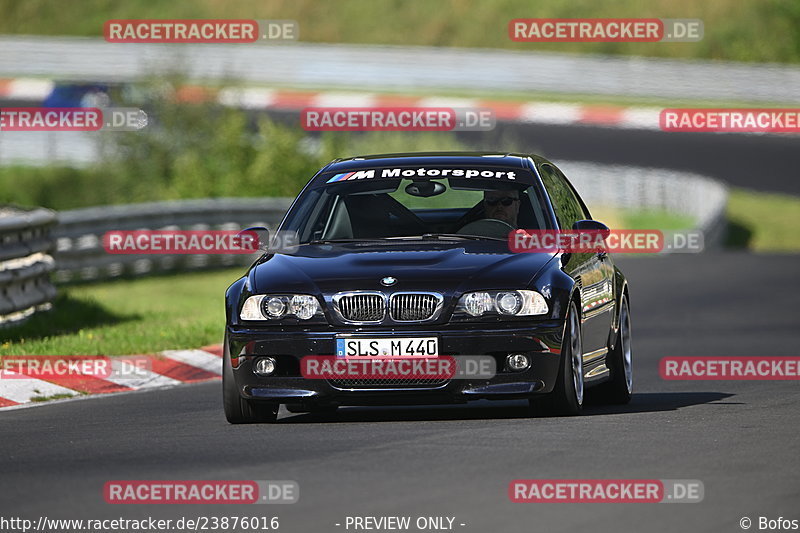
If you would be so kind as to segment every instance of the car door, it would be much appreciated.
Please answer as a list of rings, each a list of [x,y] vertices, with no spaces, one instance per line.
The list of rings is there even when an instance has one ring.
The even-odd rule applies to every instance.
[[[562,259],[562,268],[580,284],[581,310],[584,356],[586,362],[605,356],[613,313],[613,264],[610,257],[604,252],[594,252],[563,254]],[[544,163],[540,167],[541,176],[551,201],[561,230],[570,230],[577,221],[591,218],[590,213],[562,173],[553,165]]]

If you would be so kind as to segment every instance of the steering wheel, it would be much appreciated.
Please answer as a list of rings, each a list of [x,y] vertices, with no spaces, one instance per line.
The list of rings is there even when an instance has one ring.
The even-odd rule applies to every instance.
[[[468,223],[460,228],[457,233],[467,235],[474,235],[505,239],[508,235],[508,233],[515,230],[513,226],[506,222],[501,220],[489,218],[484,218]]]

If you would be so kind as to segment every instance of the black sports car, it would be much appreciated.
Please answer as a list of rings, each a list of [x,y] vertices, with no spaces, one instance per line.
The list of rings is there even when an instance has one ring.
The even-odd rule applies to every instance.
[[[297,246],[271,248],[227,289],[223,384],[225,415],[231,423],[275,421],[280,403],[294,412],[330,411],[344,405],[438,404],[481,399],[527,399],[532,413],[573,415],[581,412],[586,388],[606,401],[624,403],[630,401],[632,382],[630,317],[626,279],[605,251],[516,253],[509,249],[509,233],[517,229],[608,231],[604,225],[593,220],[582,199],[557,167],[543,158],[531,155],[476,153],[426,153],[359,157],[331,162],[314,176],[293,203],[278,229],[278,235],[294,235]],[[361,358],[378,355],[387,358],[408,356],[426,358],[480,356],[495,360],[493,376],[383,379],[372,375],[311,379],[302,372],[304,357]]]

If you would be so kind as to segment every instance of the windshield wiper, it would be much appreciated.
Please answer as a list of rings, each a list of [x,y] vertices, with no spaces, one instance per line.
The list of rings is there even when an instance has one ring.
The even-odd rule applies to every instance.
[[[411,240],[428,240],[451,239],[476,240],[485,240],[504,241],[507,239],[493,237],[465,234],[443,233],[427,233],[422,235],[414,236],[390,237],[386,239]]]
[[[481,240],[504,241],[507,239],[493,237],[464,234],[440,233],[426,233],[426,234],[411,236],[399,236],[379,238],[363,239],[348,238],[332,239],[319,239],[310,241],[302,244],[314,245],[323,244],[349,243],[366,242],[381,242],[397,240],[445,240],[449,239],[462,240]]]
[[[302,244],[309,244],[314,245],[318,244],[341,243],[366,242],[372,241],[376,239],[369,239],[342,238],[338,239],[319,239],[310,241]]]

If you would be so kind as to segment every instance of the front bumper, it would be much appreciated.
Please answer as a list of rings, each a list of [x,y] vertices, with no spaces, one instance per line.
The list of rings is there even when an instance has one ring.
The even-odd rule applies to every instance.
[[[473,323],[428,327],[327,329],[305,330],[298,328],[258,328],[228,326],[226,337],[236,385],[243,398],[309,406],[356,405],[400,405],[462,403],[474,399],[511,399],[526,398],[551,391],[558,376],[563,325],[559,320],[534,322],[494,323],[489,325]],[[300,359],[305,356],[334,355],[336,334],[369,337],[439,337],[439,352],[444,355],[460,356],[489,355],[497,360],[497,373],[490,379],[454,379],[433,385],[347,386],[335,385],[329,380],[303,378],[300,373]],[[257,376],[252,369],[254,359],[261,356],[272,356],[278,361],[276,375],[266,377]],[[523,353],[531,357],[531,367],[524,371],[514,372],[504,367],[505,356],[510,353]]]

